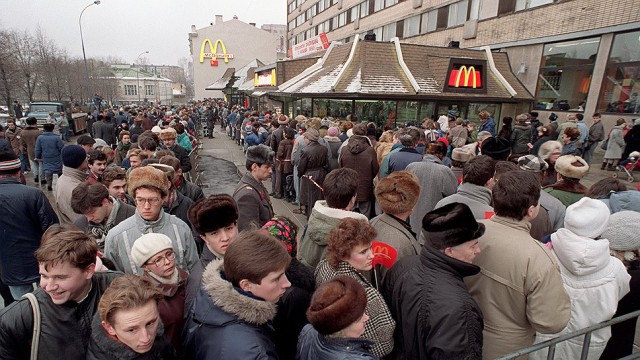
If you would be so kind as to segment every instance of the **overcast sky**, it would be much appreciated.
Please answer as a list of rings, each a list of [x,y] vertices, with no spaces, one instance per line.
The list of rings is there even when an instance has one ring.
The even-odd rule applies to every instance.
[[[156,64],[177,65],[177,60],[182,57],[189,57],[188,40],[191,25],[202,28],[215,21],[215,15],[223,15],[225,21],[237,15],[242,22],[256,22],[258,27],[264,24],[286,24],[286,0],[101,0],[100,4],[89,7],[82,16],[82,26],[87,58],[94,57],[116,56],[132,64],[139,54],[148,50],[149,54],[144,55],[149,63]],[[90,0],[0,0],[0,28],[35,31],[38,25],[44,30],[45,34],[72,55],[82,57],[82,51],[78,20],[82,9],[93,2]]]

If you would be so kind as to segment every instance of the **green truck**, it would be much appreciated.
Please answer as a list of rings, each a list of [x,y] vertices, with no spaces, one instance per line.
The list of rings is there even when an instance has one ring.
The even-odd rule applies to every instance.
[[[38,127],[42,128],[42,125],[47,122],[50,112],[53,112],[57,119],[60,115],[63,111],[69,123],[69,128],[72,133],[77,134],[81,133],[87,130],[87,116],[86,112],[74,110],[71,106],[69,102],[34,102],[30,104],[28,113],[21,119],[22,124],[26,124],[26,118],[31,117],[35,117],[38,122]]]

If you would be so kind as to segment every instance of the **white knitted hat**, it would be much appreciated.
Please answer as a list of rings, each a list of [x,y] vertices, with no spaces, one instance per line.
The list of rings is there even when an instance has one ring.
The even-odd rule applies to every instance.
[[[593,239],[601,235],[606,228],[609,220],[610,214],[609,208],[602,201],[584,197],[577,202],[567,207],[564,222],[564,227],[577,235]]]
[[[609,240],[611,250],[626,251],[640,249],[640,213],[635,211],[621,211],[610,215],[608,226],[602,234],[601,237]]]
[[[134,243],[131,250],[131,257],[136,266],[141,267],[152,257],[162,251],[173,247],[171,239],[167,235],[156,233],[149,233],[138,238]]]

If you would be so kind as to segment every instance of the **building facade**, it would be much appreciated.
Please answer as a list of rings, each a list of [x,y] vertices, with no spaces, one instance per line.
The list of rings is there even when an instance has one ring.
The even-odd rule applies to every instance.
[[[288,0],[288,47],[292,46],[325,32],[330,41],[352,42],[355,34],[375,34],[378,41],[389,41],[396,36],[404,43],[477,49],[487,45],[494,51],[507,52],[512,70],[535,98],[531,110],[539,112],[541,119],[546,119],[552,111],[562,118],[565,112],[584,112],[588,121],[594,112],[601,112],[608,127],[618,118],[635,119],[640,112],[640,16],[637,0],[615,0],[608,2],[587,0],[320,0]]]
[[[287,49],[287,35],[286,37],[287,30],[287,26],[283,24],[265,24],[261,26],[261,29],[274,34],[277,36],[277,46],[276,50],[278,58],[278,60],[285,58]]]
[[[193,62],[193,70],[195,99],[200,100],[206,98],[221,98],[224,94],[219,90],[205,90],[212,84],[216,82],[230,69],[239,69],[256,59],[265,64],[277,61],[278,36],[274,33],[257,28],[253,23],[249,24],[241,21],[235,17],[231,20],[223,21],[222,15],[216,15],[215,23],[198,30],[193,24],[189,36],[189,44]]]
[[[149,103],[167,105],[185,102],[185,97],[180,93],[174,94],[174,88],[183,89],[183,86],[179,83],[159,75],[146,72],[139,68],[131,65],[123,64],[125,65],[111,65],[112,76],[108,80],[113,82],[116,89],[115,98],[111,101],[115,104],[136,104]]]

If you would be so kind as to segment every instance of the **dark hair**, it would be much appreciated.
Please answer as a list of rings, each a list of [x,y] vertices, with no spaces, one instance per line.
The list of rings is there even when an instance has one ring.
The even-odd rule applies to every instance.
[[[118,134],[118,136],[119,140],[123,140],[122,139],[125,135],[129,135],[127,136],[131,137],[131,133],[129,131],[125,130],[124,130],[122,131]]]
[[[425,146],[424,154],[437,155],[441,155],[441,158],[445,156],[447,152],[447,147],[443,142],[439,141],[435,142],[429,143]]]
[[[573,140],[577,139],[580,135],[580,130],[576,127],[568,127],[564,130],[564,134],[570,138],[572,140]]]
[[[519,170],[519,167],[514,163],[510,161],[499,160],[501,161],[496,161],[495,166],[494,179],[497,180],[504,174],[511,171],[515,171]]]
[[[625,184],[619,180],[615,178],[604,178],[593,184],[588,190],[585,194],[585,196],[595,199],[606,197],[612,192],[626,191],[627,189]]]
[[[37,123],[37,119],[34,117],[28,117],[26,120],[27,125],[36,125]]]
[[[340,168],[332,171],[326,176],[323,184],[325,201],[330,208],[336,208],[341,209],[346,208],[353,197],[356,193],[358,185],[358,174],[355,170],[347,168]]]
[[[106,187],[100,183],[92,183],[82,182],[72,191],[71,202],[71,206],[74,212],[79,214],[83,214],[93,208],[100,207],[104,199],[109,199],[109,193]]]
[[[511,125],[513,121],[513,118],[511,117],[503,117],[502,122],[505,125]]]
[[[84,270],[92,264],[95,264],[98,250],[97,243],[95,239],[86,233],[78,230],[79,231],[64,231],[56,234],[41,244],[35,254],[38,263],[46,269],[50,266],[60,263],[67,263],[76,268]]]
[[[593,114],[592,117],[601,117],[601,114],[596,112],[596,113]]]
[[[463,168],[463,182],[483,186],[492,178],[495,172],[495,160],[488,156],[484,155],[479,155],[466,162]]]
[[[181,164],[179,159],[172,155],[165,155],[159,158],[159,163],[162,164],[170,166],[177,172],[181,167]]]
[[[582,113],[579,113],[575,114],[575,115],[578,121],[582,121],[584,119],[584,115]],[[582,101],[581,104],[583,103]]]
[[[326,251],[326,258],[329,264],[334,268],[338,266],[339,262],[349,258],[351,252],[356,246],[371,243],[377,235],[377,231],[364,219],[343,218],[338,223],[330,232],[328,238],[328,245]]]
[[[117,166],[110,166],[105,169],[103,173],[101,182],[104,186],[108,187],[114,180],[126,180],[126,171],[121,168]]]
[[[493,205],[496,215],[518,220],[522,220],[527,213],[529,207],[538,204],[541,189],[541,185],[539,180],[533,173],[520,170],[504,173],[493,187],[492,191]]]
[[[158,142],[151,136],[146,136],[140,135],[138,138],[138,145],[140,149],[145,150],[151,151],[155,151],[158,145]]]
[[[93,149],[95,150],[90,150],[87,154],[87,155],[88,164],[94,165],[92,164],[96,161],[107,161],[107,155],[103,152],[101,150],[97,150]]]
[[[54,130],[55,126],[55,124],[48,123],[44,123],[43,126],[44,131],[50,132]]]
[[[224,257],[224,272],[227,279],[237,287],[240,281],[245,279],[255,284],[259,284],[269,273],[285,269],[290,265],[291,257],[285,247],[280,241],[268,234],[260,230],[241,232],[237,237],[228,247]]]
[[[201,234],[205,234],[233,224],[237,222],[239,215],[237,205],[234,199],[227,194],[213,194],[206,198],[200,199],[192,205],[188,212],[188,216],[189,220],[195,229]]]

